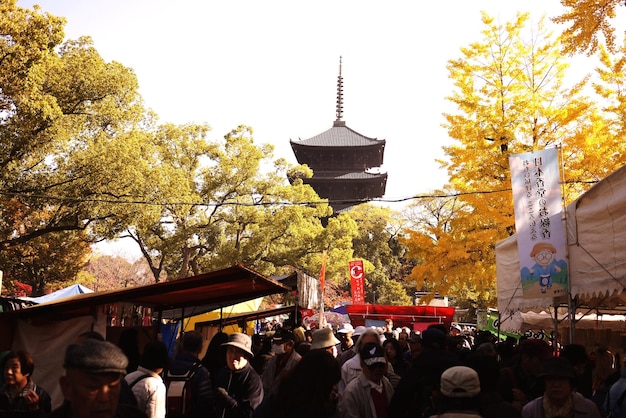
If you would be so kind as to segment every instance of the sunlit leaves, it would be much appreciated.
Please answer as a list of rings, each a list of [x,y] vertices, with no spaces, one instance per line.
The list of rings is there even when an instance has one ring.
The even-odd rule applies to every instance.
[[[616,18],[617,8],[624,6],[624,2],[620,0],[561,0],[561,4],[568,9],[565,13],[552,19],[555,23],[560,23],[565,25],[563,33],[565,41],[565,52],[571,54],[582,52],[591,55],[598,51],[601,42],[604,41],[609,51],[614,52],[618,50],[614,29],[611,23],[611,19]]]
[[[586,79],[570,87],[563,85],[567,67],[562,55],[559,40],[545,29],[543,21],[529,29],[527,24],[530,16],[521,13],[514,21],[501,24],[483,13],[483,40],[471,44],[461,50],[462,58],[449,60],[448,71],[456,86],[448,99],[456,106],[456,111],[446,114],[444,125],[455,142],[444,149],[448,159],[440,163],[448,170],[450,183],[446,191],[451,197],[440,202],[428,201],[418,203],[424,221],[409,231],[407,242],[409,254],[418,261],[410,277],[419,287],[452,296],[475,295],[474,303],[485,304],[495,296],[495,243],[515,232],[508,158],[510,154],[522,153],[560,145],[573,157],[566,164],[576,165],[588,149],[585,145],[591,140],[582,134],[593,132],[595,109],[591,100],[582,94]]]

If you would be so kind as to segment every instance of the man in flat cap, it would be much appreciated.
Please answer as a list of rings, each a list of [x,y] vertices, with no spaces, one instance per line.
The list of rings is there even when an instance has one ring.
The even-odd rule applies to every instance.
[[[89,418],[93,417],[104,418],[145,418],[145,414],[135,407],[119,403],[122,376],[126,373],[128,361],[123,352],[116,346],[108,342],[89,339],[83,342],[70,345],[66,350],[64,361],[65,375],[60,378],[60,385],[65,400],[64,404],[48,416],[52,418]]]

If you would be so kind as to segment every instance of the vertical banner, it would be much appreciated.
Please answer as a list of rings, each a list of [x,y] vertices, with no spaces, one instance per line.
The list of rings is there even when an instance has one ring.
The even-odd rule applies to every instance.
[[[351,285],[352,303],[356,305],[357,304],[365,304],[364,293],[364,275],[363,260],[358,260],[349,262],[349,271],[350,273]]]
[[[547,149],[530,153],[509,156],[515,212],[515,220],[522,287],[524,298],[540,298],[561,296],[568,292],[568,272],[565,231],[562,218],[562,204],[559,183],[559,169],[557,149]]]

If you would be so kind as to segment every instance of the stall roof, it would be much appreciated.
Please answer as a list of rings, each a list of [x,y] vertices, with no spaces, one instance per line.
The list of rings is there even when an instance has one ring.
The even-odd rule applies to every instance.
[[[217,319],[210,320],[202,322],[197,322],[196,325],[211,326],[226,326],[236,324],[243,321],[244,322],[267,318],[274,316],[292,313],[300,309],[295,306],[287,306],[283,307],[259,311],[243,313]]]
[[[242,265],[237,265],[232,267],[191,277],[171,281],[119,290],[82,294],[10,312],[3,314],[24,317],[58,316],[64,317],[90,313],[103,304],[122,302],[149,307],[158,312],[162,312],[162,319],[177,319],[210,311],[245,301],[272,294],[283,293],[294,289],[275,279],[267,277]],[[286,282],[292,281],[293,274],[285,278]]]

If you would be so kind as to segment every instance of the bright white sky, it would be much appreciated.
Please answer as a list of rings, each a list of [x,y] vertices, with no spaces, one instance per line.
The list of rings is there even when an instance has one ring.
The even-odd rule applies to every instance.
[[[36,3],[51,14],[67,17],[66,37],[73,40],[83,35],[91,36],[98,51],[108,61],[117,61],[136,71],[145,103],[158,114],[161,122],[186,123],[207,123],[212,127],[211,138],[220,138],[240,124],[252,126],[256,143],[272,143],[275,147],[275,155],[296,164],[288,140],[309,138],[330,128],[334,120],[339,57],[343,55],[344,99],[344,119],[349,127],[364,135],[387,140],[383,170],[388,171],[387,200],[427,193],[446,184],[447,175],[434,160],[443,157],[441,146],[449,143],[442,113],[451,109],[444,98],[453,91],[445,66],[448,60],[460,57],[460,47],[482,39],[481,9],[503,22],[511,20],[518,11],[529,11],[536,22],[542,15],[555,16],[564,11],[558,0],[458,0],[438,1],[394,0],[386,2],[363,0],[319,0],[314,2],[239,0],[18,0],[18,6],[29,7]]]

